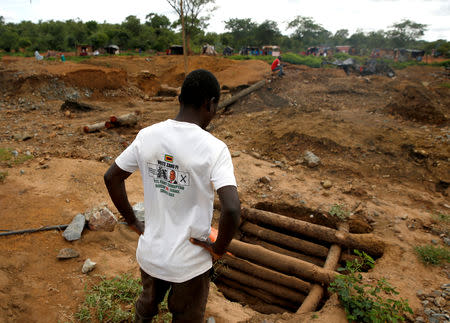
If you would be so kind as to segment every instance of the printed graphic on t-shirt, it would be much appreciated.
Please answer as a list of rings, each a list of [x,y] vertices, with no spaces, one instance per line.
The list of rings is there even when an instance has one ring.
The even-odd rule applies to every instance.
[[[173,163],[173,156],[165,154],[164,161],[158,160],[156,164],[148,162],[147,165],[148,173],[153,179],[155,184],[155,188],[159,189],[160,192],[169,196],[173,197],[186,189],[190,184],[190,175],[187,171],[180,170],[179,166]]]

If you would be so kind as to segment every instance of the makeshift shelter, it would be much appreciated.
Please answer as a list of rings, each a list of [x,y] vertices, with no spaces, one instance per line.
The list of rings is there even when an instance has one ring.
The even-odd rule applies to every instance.
[[[115,45],[109,45],[105,47],[105,51],[109,54],[119,54],[119,46]]]
[[[269,45],[271,46],[263,46],[262,49],[263,55],[268,55],[276,57],[281,55],[281,51],[279,46],[275,46]]]
[[[202,47],[202,55],[206,55],[213,56],[217,55],[217,51],[216,53],[214,46],[207,44]]]
[[[93,50],[93,47],[90,45],[77,45],[76,50],[76,56],[88,56],[90,52],[91,54]]]
[[[246,47],[242,47],[239,53],[241,55],[250,55],[257,56],[262,54],[262,52],[258,47],[252,46],[248,46]]]
[[[183,46],[179,45],[173,45],[171,46],[170,46],[167,52],[168,55],[183,55]]]
[[[228,46],[224,48],[223,51],[223,55],[226,56],[231,56],[233,53],[234,49]]]

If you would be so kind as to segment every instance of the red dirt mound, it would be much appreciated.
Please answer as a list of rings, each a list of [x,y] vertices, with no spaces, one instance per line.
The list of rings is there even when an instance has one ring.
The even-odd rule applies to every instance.
[[[425,87],[421,87],[414,85],[407,85],[405,89],[392,99],[390,103],[386,106],[386,110],[390,113],[399,115],[408,120],[410,120],[424,123],[437,124],[444,124],[448,122],[448,118],[446,114],[448,107],[442,106],[439,101],[438,95],[432,91],[428,91]]]

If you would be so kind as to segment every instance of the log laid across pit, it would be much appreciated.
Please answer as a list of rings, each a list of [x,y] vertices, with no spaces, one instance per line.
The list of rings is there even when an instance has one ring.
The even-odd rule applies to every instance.
[[[281,254],[299,259],[305,261],[309,262],[318,266],[323,266],[325,262],[323,259],[316,257],[305,255],[298,252],[293,251],[282,248],[268,242],[260,240],[255,237],[247,236],[242,236],[241,241],[252,244],[259,245],[267,249]]]
[[[277,284],[297,290],[304,293],[308,293],[311,287],[311,284],[295,277],[287,275],[281,273],[255,264],[250,262],[243,259],[238,258],[234,256],[225,254],[222,258],[225,265],[232,267],[240,271],[257,277],[271,282]]]
[[[116,116],[111,116],[109,121],[106,121],[104,125],[107,129],[120,126],[133,126],[137,124],[138,118],[136,114],[134,113],[124,114],[126,115]]]
[[[261,300],[255,297],[248,295],[241,291],[227,286],[228,285],[221,284],[219,286],[221,291],[226,297],[238,302],[251,305],[252,308],[261,313],[264,314],[282,313],[286,311],[286,310],[278,306],[270,304],[262,303]]]
[[[235,281],[237,281],[246,285],[253,288],[262,290],[268,293],[295,303],[299,303],[304,300],[306,296],[285,286],[275,284],[271,282],[255,277],[234,269],[227,266],[221,266],[216,269],[217,273]]]
[[[339,245],[352,249],[357,249],[365,252],[373,256],[378,257],[382,256],[385,247],[385,243],[371,234],[353,234],[340,231],[330,228],[300,220],[291,218],[274,213],[250,208],[243,208],[240,213],[244,218],[257,223],[262,223],[287,230],[293,232],[312,238]]]
[[[337,273],[333,271],[325,269],[310,263],[291,257],[279,254],[275,252],[266,249],[260,246],[250,244],[237,240],[233,239],[230,244],[228,250],[237,257],[246,259],[257,263],[264,266],[269,267],[286,274],[291,275],[314,282],[328,284],[333,281]]]

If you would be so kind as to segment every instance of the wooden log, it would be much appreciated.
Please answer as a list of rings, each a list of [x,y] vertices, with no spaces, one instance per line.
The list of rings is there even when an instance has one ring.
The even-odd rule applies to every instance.
[[[259,278],[297,290],[306,293],[308,293],[311,287],[311,284],[295,277],[286,275],[270,269],[260,266],[239,258],[231,255],[225,254],[222,259],[226,265],[234,268],[242,272],[253,275]]]
[[[308,295],[296,313],[305,313],[309,312],[314,311],[317,307],[324,294],[324,287],[318,284],[314,284],[311,289]],[[339,261],[341,249],[340,245],[332,245],[330,248],[329,257],[327,257],[324,268],[327,269],[334,270]]]
[[[345,232],[343,232],[330,228],[300,220],[291,218],[274,213],[255,209],[243,208],[240,214],[245,218],[251,220],[252,222],[263,223],[276,227],[285,229],[312,238],[347,247],[350,249],[356,249],[364,251],[373,256],[378,257],[382,256],[385,245],[383,241],[371,234],[352,234]]]
[[[240,283],[248,286],[253,288],[260,289],[270,294],[275,295],[281,298],[297,303],[301,303],[305,299],[305,295],[286,287],[279,285],[273,283],[247,274],[243,272],[239,271],[227,266],[221,266],[216,269],[217,273]]]
[[[262,302],[255,297],[250,296],[245,293],[227,286],[227,285],[223,284],[219,284],[219,289],[225,297],[243,304],[248,304],[252,308],[257,311],[263,314],[268,314],[281,313],[286,312],[286,310],[278,306]]]
[[[102,110],[102,108],[85,103],[73,100],[65,100],[65,102],[61,105],[60,109],[63,111],[67,111],[68,110],[72,112],[86,112],[94,110]]]
[[[155,102],[161,102],[170,101],[174,101],[174,99],[176,98],[172,97],[157,96],[153,97],[152,97],[148,100]]]
[[[276,232],[259,226],[255,224],[249,222],[245,222],[240,226],[241,231],[252,234],[253,235],[264,240],[272,242],[287,247],[300,251],[305,254],[319,257],[326,258],[328,253],[328,248],[324,246],[307,241],[287,235]]]
[[[246,243],[233,239],[230,244],[228,250],[235,256],[246,259],[261,265],[272,268],[276,270],[289,275],[293,275],[299,278],[314,282],[328,284],[333,281],[336,275],[335,271],[327,270],[313,264],[291,257],[279,254],[275,252],[266,249],[262,247]]]
[[[181,88],[177,88],[171,87],[165,84],[162,84],[158,92],[158,96],[165,96],[174,97],[179,95],[181,91]]]
[[[324,287],[315,283],[311,289],[311,290],[306,298],[296,313],[306,313],[310,312],[315,311],[317,307],[325,292]],[[326,269],[335,270],[339,262],[340,256],[342,251],[340,246],[334,243],[330,248],[324,267]],[[344,232],[348,232],[348,224],[342,224],[339,226],[339,230]]]
[[[309,262],[318,266],[323,267],[325,261],[319,258],[302,254],[297,252],[285,249],[272,244],[265,241],[260,240],[254,237],[250,237],[244,236],[241,240],[248,243],[259,245],[267,249],[278,253],[281,254],[299,259],[305,261]]]
[[[245,285],[241,283],[225,277],[221,277],[220,280],[225,284],[230,287],[244,292],[249,295],[251,295],[255,297],[262,302],[269,304],[275,304],[291,311],[296,311],[301,303],[297,302],[293,302],[283,299],[261,290]]]
[[[86,133],[91,133],[97,131],[98,131],[105,128],[105,122],[102,122],[94,124],[90,125],[87,125],[83,127],[83,131]]]
[[[133,126],[137,124],[138,118],[136,114],[134,113],[124,114],[126,115],[116,116],[111,116],[109,121],[105,122],[105,127],[108,129],[115,127],[126,126]]]
[[[218,106],[218,111],[219,111],[227,107],[243,97],[251,93],[252,92],[257,90],[261,88],[266,84],[266,80],[262,80],[241,91],[239,93],[225,101],[220,102]]]

